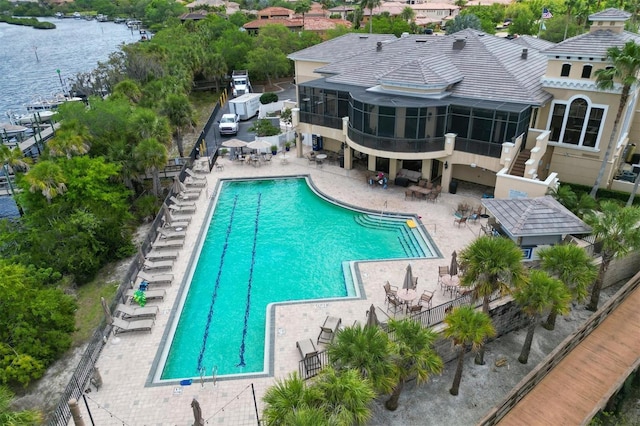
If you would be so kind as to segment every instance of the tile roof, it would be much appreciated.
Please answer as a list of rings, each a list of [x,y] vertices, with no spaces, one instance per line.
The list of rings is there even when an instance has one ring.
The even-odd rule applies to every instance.
[[[589,21],[626,21],[633,15],[630,13],[619,9],[613,8],[609,8],[602,11],[589,15]]]
[[[522,46],[522,47],[535,49],[539,51],[555,46],[555,43],[542,39],[528,35],[521,35],[511,40],[512,43],[518,44]]]
[[[335,61],[340,61],[351,57],[367,50],[375,50],[378,41],[396,40],[396,37],[392,34],[366,34],[350,33],[344,35],[290,54],[288,58],[294,60],[299,60],[329,63]]]
[[[626,42],[631,41],[640,44],[640,35],[626,31],[620,33],[608,30],[599,30],[582,34],[559,43],[556,45],[543,51],[543,53],[549,56],[568,56],[575,57],[579,56],[599,58],[607,58],[607,49],[611,47],[617,47],[622,48]]]
[[[336,28],[339,24],[349,28],[352,26],[352,22],[341,19],[333,19],[317,17],[306,17],[305,19],[301,18],[297,18],[285,19],[281,18],[269,19],[258,19],[247,23],[243,25],[243,28],[248,29],[257,29],[262,28],[268,25],[277,24],[283,25],[288,28],[302,28],[304,23],[304,30],[311,31],[321,31]]]
[[[315,46],[314,54],[332,62],[315,71],[329,76],[326,82],[352,85],[370,88],[379,85],[381,77],[389,81],[391,71],[399,70],[414,61],[423,60],[429,61],[439,75],[463,76],[462,80],[449,89],[449,93],[453,96],[466,98],[539,105],[551,100],[551,95],[542,88],[540,80],[546,69],[547,59],[534,49],[529,49],[527,60],[521,58],[522,46],[505,39],[489,35],[476,30],[466,29],[453,35],[445,36],[411,36],[383,39],[382,48],[378,52],[375,42],[370,44],[368,49],[359,49],[353,46],[354,38],[334,39],[340,41],[329,46],[325,43]],[[308,59],[310,55],[301,52],[290,55],[291,59]],[[456,39],[464,39],[464,48],[455,50],[452,45]],[[422,75],[411,78],[422,78],[426,89],[430,81]],[[335,55],[342,49],[348,50],[351,54],[347,55]],[[399,81],[407,77],[399,73]]]
[[[514,237],[552,235],[581,234],[587,234],[591,232],[591,228],[551,196],[533,198],[495,199],[483,199],[482,203],[495,217],[508,234]]]

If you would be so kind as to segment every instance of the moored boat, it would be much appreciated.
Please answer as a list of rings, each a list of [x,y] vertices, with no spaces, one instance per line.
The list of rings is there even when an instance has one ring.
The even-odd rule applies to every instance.
[[[38,98],[26,105],[27,111],[31,112],[53,110],[63,103],[68,102],[82,101],[82,98],[76,97],[68,97],[62,94],[58,94],[51,98],[46,99],[42,98]]]

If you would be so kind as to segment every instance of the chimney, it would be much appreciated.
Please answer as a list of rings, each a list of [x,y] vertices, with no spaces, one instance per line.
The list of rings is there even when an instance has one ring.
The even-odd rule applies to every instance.
[[[375,50],[380,51],[382,50],[382,43],[383,42],[379,41],[377,43],[377,49]]]
[[[464,47],[466,43],[466,40],[462,38],[455,39],[455,40],[453,44],[453,50],[462,50]]]
[[[528,50],[527,48],[523,48],[522,51],[521,55],[521,59],[527,59],[528,55]]]

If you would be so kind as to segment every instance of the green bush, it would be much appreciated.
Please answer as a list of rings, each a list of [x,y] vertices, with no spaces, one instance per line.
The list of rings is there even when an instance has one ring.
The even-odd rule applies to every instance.
[[[280,134],[280,129],[272,124],[270,120],[266,119],[258,119],[253,126],[248,129],[251,132],[255,132],[257,136],[261,137],[270,136],[274,136]]]
[[[276,102],[278,101],[278,95],[275,93],[271,92],[267,92],[263,94],[262,94],[260,98],[260,101],[262,105]]]

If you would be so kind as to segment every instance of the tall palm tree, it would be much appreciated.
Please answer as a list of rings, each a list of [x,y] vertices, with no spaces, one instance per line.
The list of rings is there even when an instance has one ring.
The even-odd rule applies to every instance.
[[[472,287],[472,294],[475,299],[483,298],[483,312],[489,315],[489,301],[492,294],[499,291],[502,295],[510,293],[512,287],[520,285],[525,275],[522,263],[522,250],[511,240],[506,238],[489,236],[481,236],[460,252],[458,257],[461,267],[464,272],[461,278],[461,285],[465,287]],[[484,347],[480,347],[475,360],[476,364],[484,365]]]
[[[166,166],[168,160],[168,156],[166,148],[154,138],[146,138],[136,146],[133,153],[140,166],[146,171],[150,171],[152,173],[153,181],[153,195],[160,196],[160,183],[159,170]]]
[[[158,115],[152,110],[144,108],[137,108],[130,119],[130,123],[134,138],[138,141],[150,138],[154,138],[165,146],[169,146],[171,139],[171,132],[168,120],[164,117]]]
[[[66,179],[60,166],[51,160],[39,161],[32,169],[23,177],[30,187],[30,192],[40,191],[50,205],[55,196],[63,194],[66,190]]]
[[[186,127],[195,125],[194,115],[194,111],[188,98],[184,95],[169,94],[163,103],[162,112],[166,115],[174,129],[173,135],[174,134],[176,143],[180,157],[184,157],[183,138],[183,131]]]
[[[536,326],[541,315],[548,311],[554,311],[559,314],[568,313],[571,296],[566,287],[557,279],[550,277],[546,272],[538,270],[532,270],[530,274],[529,280],[524,281],[514,292],[514,298],[521,307],[524,313],[528,316],[530,320],[522,350],[518,359],[520,363],[525,364],[527,363]]]
[[[559,244],[539,250],[538,255],[541,260],[541,268],[552,276],[558,278],[565,286],[571,295],[572,299],[581,302],[585,299],[588,293],[587,289],[594,281],[598,275],[597,268],[590,257],[584,249],[573,244]],[[554,330],[557,316],[556,310],[552,309],[543,327],[549,330]]]
[[[369,9],[370,13],[369,20],[369,32],[372,33],[373,11],[374,8],[378,7],[382,4],[382,0],[361,0],[360,2],[360,6],[364,9]]]
[[[618,129],[624,110],[627,104],[631,88],[636,85],[640,81],[637,76],[640,71],[640,46],[633,41],[627,41],[622,49],[616,46],[607,49],[607,59],[611,62],[611,66],[596,71],[595,74],[597,87],[602,90],[617,90],[617,86],[621,85],[621,92],[617,110],[613,126],[603,160],[594,184],[589,195],[595,199],[598,190],[601,184],[611,154],[615,146]]]
[[[393,351],[392,345],[386,333],[377,327],[363,327],[358,324],[338,332],[334,340],[328,347],[327,351],[330,362],[337,370],[348,369],[354,369],[360,373],[363,378],[370,380],[376,392],[387,394],[392,391],[396,382],[396,367],[391,358]]]
[[[490,318],[485,312],[475,310],[472,306],[460,306],[445,316],[444,322],[448,326],[444,331],[445,336],[453,340],[454,345],[458,346],[458,360],[453,382],[450,392],[453,395],[458,395],[464,363],[464,357],[466,350],[469,345],[475,351],[482,347],[487,338],[493,337],[496,333]]]
[[[311,9],[311,3],[307,0],[299,0],[295,3],[294,8],[294,12],[297,14],[302,14],[303,22],[302,28],[304,32],[305,26],[305,14],[309,12]]]
[[[403,8],[400,15],[401,19],[408,23],[411,23],[414,19],[416,14],[415,13],[414,9],[411,9],[413,8],[407,6]]]
[[[14,171],[14,177],[17,171],[28,171],[31,159],[25,156],[21,149],[18,147],[11,149],[6,145],[0,143],[0,161],[12,196],[17,206],[20,216],[24,216],[24,212],[15,195],[15,190],[10,178],[10,171]]]
[[[600,206],[601,211],[592,213],[586,216],[584,220],[591,227],[597,243],[602,243],[601,255],[602,259],[597,278],[593,286],[589,303],[587,309],[593,311],[597,310],[601,291],[605,274],[611,262],[615,258],[623,257],[629,253],[640,248],[640,228],[638,224],[640,220],[640,207],[622,207],[611,201],[603,201]]]
[[[417,386],[427,381],[430,375],[441,373],[443,366],[442,360],[432,347],[438,336],[431,328],[423,328],[421,324],[410,319],[398,321],[391,319],[389,323],[389,332],[394,335],[394,347],[393,351],[398,375],[397,382],[390,397],[385,403],[385,407],[393,412],[398,406],[398,400],[406,382],[410,378],[416,377]]]
[[[74,155],[83,155],[89,152],[90,146],[88,142],[90,138],[86,127],[76,122],[77,125],[68,126],[64,121],[60,128],[56,133],[54,138],[48,142],[49,153],[54,157],[65,157],[69,159]],[[75,123],[75,120],[70,121]]]

